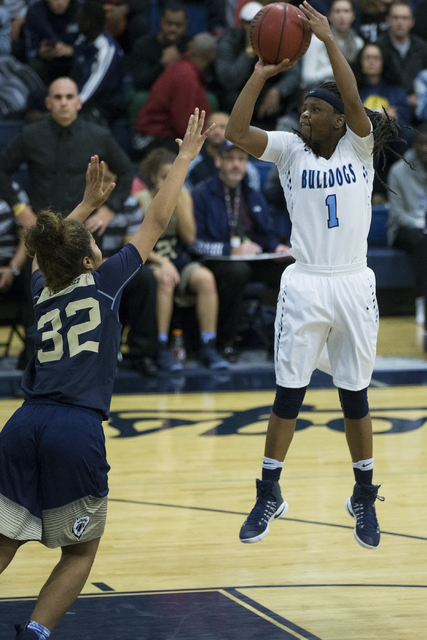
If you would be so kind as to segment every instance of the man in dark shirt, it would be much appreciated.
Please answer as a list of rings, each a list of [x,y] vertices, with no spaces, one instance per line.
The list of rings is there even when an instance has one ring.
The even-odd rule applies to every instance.
[[[268,206],[262,194],[249,187],[246,174],[248,154],[225,139],[220,145],[216,163],[219,173],[198,184],[192,192],[197,230],[197,237],[191,246],[193,252],[201,257],[215,276],[219,299],[218,328],[218,346],[229,360],[236,360],[235,344],[243,309],[243,302],[246,285],[252,282],[263,282],[270,289],[273,299],[277,299],[282,272],[293,259],[288,254],[290,248],[280,243],[274,229]],[[276,254],[284,260],[257,259],[256,255],[262,253]]]
[[[414,80],[418,73],[427,67],[427,43],[421,38],[410,33],[415,23],[410,4],[404,0],[394,0],[391,5],[387,16],[388,32],[378,39],[377,44],[382,48],[384,59],[384,68],[392,70],[397,82],[403,86],[406,91],[408,103],[411,107],[415,107],[417,103],[417,98],[414,88]]]
[[[102,234],[116,211],[122,211],[123,205],[130,192],[133,175],[132,167],[128,157],[112,136],[108,130],[78,117],[81,104],[76,84],[68,78],[59,78],[51,84],[46,101],[51,117],[24,127],[19,135],[0,156],[0,192],[11,207],[18,205],[18,199],[11,185],[11,176],[18,170],[22,163],[27,163],[29,174],[29,192],[30,202],[35,213],[44,208],[49,207],[66,215],[72,211],[80,201],[85,188],[85,177],[88,164],[92,155],[97,154],[101,160],[106,161],[111,170],[117,175],[116,187],[107,202],[87,221],[87,225],[92,233]]]
[[[24,28],[27,52],[29,63],[39,75],[43,82],[48,86],[55,78],[69,74],[71,67],[73,52],[73,45],[78,35],[77,12],[79,4],[77,0],[40,0],[30,5],[28,10]]]
[[[132,51],[132,73],[135,89],[139,91],[148,91],[168,64],[179,59],[186,50],[191,37],[185,33],[186,27],[186,17],[184,5],[177,0],[172,0],[166,4],[161,20],[161,30],[157,33],[150,33],[139,38],[135,41]]]

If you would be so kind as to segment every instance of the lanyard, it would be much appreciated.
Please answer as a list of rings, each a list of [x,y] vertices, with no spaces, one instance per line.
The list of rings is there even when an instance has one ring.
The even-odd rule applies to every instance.
[[[239,219],[240,206],[241,196],[241,188],[240,184],[236,187],[235,192],[233,206],[231,204],[231,199],[230,188],[226,185],[224,185],[224,195],[230,231],[230,235],[234,236],[238,235],[237,230]]]

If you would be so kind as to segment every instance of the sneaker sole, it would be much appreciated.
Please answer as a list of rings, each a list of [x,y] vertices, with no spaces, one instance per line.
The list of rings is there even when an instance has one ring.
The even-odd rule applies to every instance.
[[[288,510],[289,506],[284,500],[283,502],[273,516],[270,518],[269,522],[274,521],[272,520],[278,519],[284,516]],[[239,537],[240,541],[243,543],[254,543],[264,538],[268,534],[269,530],[269,525],[268,523],[266,529],[259,535],[252,538],[248,538],[244,539]]]
[[[371,549],[373,550],[378,548],[378,545],[376,546],[369,545],[362,541],[358,536],[356,530],[356,526],[353,531],[354,536],[359,545],[367,549]],[[345,503],[345,507],[348,514],[356,521],[356,517],[353,510],[352,509],[351,502],[351,498],[348,498]]]

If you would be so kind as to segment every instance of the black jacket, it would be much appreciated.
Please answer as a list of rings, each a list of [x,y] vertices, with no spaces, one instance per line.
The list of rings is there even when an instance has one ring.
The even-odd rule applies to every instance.
[[[60,212],[66,217],[81,201],[84,193],[86,171],[92,155],[97,155],[108,164],[109,169],[117,175],[116,186],[107,203],[114,212],[121,212],[125,201],[131,190],[133,175],[132,166],[128,157],[108,130],[78,117],[69,127],[60,126],[52,117],[26,126],[15,140],[13,140],[0,157],[0,195],[12,206],[17,203],[17,196],[11,185],[11,177],[24,162],[28,165],[30,202],[35,212],[47,207]]]
[[[398,50],[394,47],[388,32],[377,40],[377,43],[383,51],[384,59],[384,68],[392,69],[397,82],[403,86],[408,95],[414,93],[413,81],[419,72],[427,67],[427,43],[421,38],[415,35],[410,35],[411,45],[404,59],[401,58]]]

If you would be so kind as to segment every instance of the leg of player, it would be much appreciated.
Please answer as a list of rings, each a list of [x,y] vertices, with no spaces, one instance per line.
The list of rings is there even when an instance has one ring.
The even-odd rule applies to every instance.
[[[306,387],[298,388],[285,388],[278,385],[272,412],[270,416],[266,440],[262,471],[262,480],[256,480],[257,498],[255,506],[242,526],[240,532],[240,541],[246,543],[253,543],[262,539],[269,532],[269,522],[282,516],[288,511],[288,504],[283,500],[280,489],[279,482],[280,477],[286,455],[292,441],[295,430],[297,417],[305,395]]]
[[[32,622],[37,624],[33,626],[37,631],[37,625],[40,625],[51,632],[79,595],[86,582],[91,570],[99,544],[100,538],[86,542],[62,547],[62,553],[60,561],[54,568],[49,578],[40,591],[36,605],[30,617],[29,629],[33,628]],[[43,639],[48,636],[40,634],[38,638]]]
[[[18,541],[9,538],[1,534],[0,535],[0,574],[4,571],[13,559],[19,547],[22,543]]]
[[[356,482],[352,496],[345,501],[346,511],[357,521],[354,530],[355,539],[363,548],[374,549],[378,547],[380,540],[380,530],[376,514],[375,499],[384,500],[378,493],[379,485],[372,485],[373,469],[373,438],[371,417],[369,412],[366,389],[355,392],[340,389],[339,394],[344,413],[344,421],[346,438],[351,456],[353,469]]]

